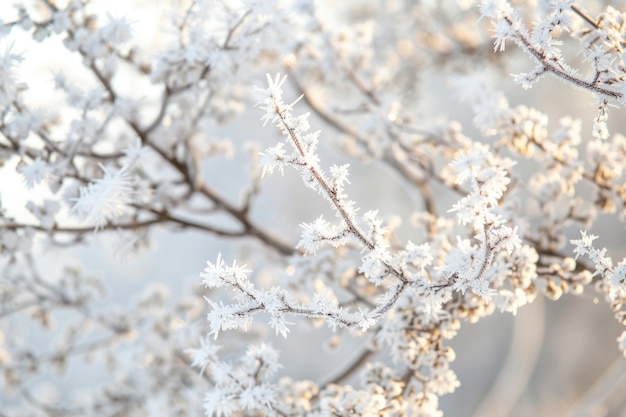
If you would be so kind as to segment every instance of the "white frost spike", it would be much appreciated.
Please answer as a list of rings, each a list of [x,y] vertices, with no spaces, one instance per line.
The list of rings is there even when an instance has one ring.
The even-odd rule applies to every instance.
[[[106,222],[124,214],[127,210],[130,203],[133,190],[131,184],[131,179],[125,167],[116,172],[108,169],[102,165],[100,166],[104,173],[103,178],[98,179],[79,190],[80,196],[76,198],[71,213],[77,215],[81,220],[95,224],[96,230],[104,226]]]

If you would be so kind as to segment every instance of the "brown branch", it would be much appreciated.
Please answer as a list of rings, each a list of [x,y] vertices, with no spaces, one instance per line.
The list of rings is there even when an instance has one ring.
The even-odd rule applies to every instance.
[[[574,4],[570,6],[572,10],[596,29],[600,29],[600,27],[596,21],[585,12],[578,6]]]

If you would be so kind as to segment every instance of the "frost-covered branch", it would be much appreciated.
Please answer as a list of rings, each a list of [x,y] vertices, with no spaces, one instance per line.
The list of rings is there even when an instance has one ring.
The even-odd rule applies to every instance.
[[[620,116],[608,123],[609,107],[625,104],[626,13],[614,6],[558,1],[463,0],[440,2],[353,2],[186,0],[152,3],[128,0],[118,12],[105,0],[3,0],[0,28],[0,385],[0,415],[111,417],[120,415],[334,417],[441,417],[443,408],[455,415],[471,414],[466,404],[477,404],[489,370],[503,368],[498,381],[516,380],[495,350],[511,324],[495,319],[480,327],[466,326],[498,313],[525,314],[524,309],[540,296],[556,302],[566,294],[591,296],[569,298],[567,323],[573,335],[591,334],[585,323],[593,323],[593,347],[564,338],[563,363],[584,375],[597,375],[595,355],[617,355],[611,326],[598,326],[597,308],[583,308],[603,298],[619,323],[625,323],[624,261],[614,265],[609,254],[621,252],[626,211],[626,141]],[[526,89],[548,74],[597,98],[592,108],[550,88],[520,92],[507,76],[518,55],[493,51],[512,41],[531,58],[533,69],[512,78]],[[553,393],[585,391],[580,377],[574,388],[553,364],[533,372],[527,385],[541,391],[556,409],[568,409],[574,398]],[[264,73],[286,73],[301,98],[290,102],[286,76],[267,76],[268,85],[255,89],[256,108],[248,92]],[[263,179],[274,171],[296,173],[306,187]],[[455,375],[455,358],[474,361],[481,373]],[[594,249],[592,235],[572,236],[579,229],[592,230],[607,242],[607,249]],[[451,393],[474,378],[461,405]],[[260,107],[267,130],[249,122]],[[280,341],[282,352],[270,346],[275,335],[291,337]],[[523,337],[515,336],[510,352],[522,350]],[[554,327],[553,309],[546,309],[546,328]],[[332,213],[321,215],[315,196]],[[521,405],[531,394],[520,385]],[[607,401],[606,414],[622,411]],[[198,264],[208,261],[198,284]],[[625,352],[626,332],[617,339]],[[84,378],[97,370],[96,383]],[[567,55],[579,49],[581,61]],[[466,336],[454,343],[461,326]]]
[[[573,251],[576,255],[576,259],[580,256],[586,256],[594,263],[595,269],[593,275],[597,275],[600,277],[599,286],[600,290],[604,293],[606,298],[615,314],[616,319],[623,324],[626,317],[626,312],[624,308],[626,304],[626,258],[623,258],[617,265],[613,266],[613,262],[611,258],[606,256],[607,248],[598,249],[593,246],[593,241],[599,237],[581,230],[581,238],[569,241],[575,246]],[[626,329],[617,339],[621,351],[626,357]]]
[[[411,288],[420,296],[431,299],[428,309],[433,312],[441,308],[441,304],[450,297],[449,288],[463,292],[470,287],[475,294],[488,299],[497,293],[495,289],[490,289],[486,272],[493,262],[497,251],[504,250],[510,254],[521,245],[516,229],[506,226],[504,218],[495,211],[509,181],[505,171],[513,164],[509,161],[497,159],[490,155],[487,147],[476,145],[472,151],[459,157],[453,165],[458,173],[458,183],[469,182],[473,191],[453,207],[461,224],[471,223],[482,235],[478,237],[479,245],[471,246],[459,241],[459,249],[442,270],[443,283],[431,284],[432,278],[420,274],[433,262],[429,244],[416,245],[410,241],[404,250],[395,255],[390,252],[383,236],[382,222],[376,218],[376,212],[369,212],[362,216],[370,231],[367,235],[357,225],[355,203],[348,199],[343,187],[347,180],[347,167],[331,167],[331,180],[321,170],[315,149],[319,132],[308,133],[307,115],[293,117],[291,113],[294,103],[286,104],[282,98],[282,86],[287,78],[278,76],[272,78],[268,75],[268,90],[259,90],[264,99],[259,105],[265,112],[261,120],[274,122],[293,147],[293,153],[287,153],[282,142],[264,153],[264,171],[271,172],[275,169],[283,170],[285,165],[294,167],[299,170],[307,186],[316,190],[330,202],[341,222],[337,227],[319,217],[313,224],[305,225],[300,245],[309,253],[315,253],[323,243],[336,248],[345,245],[352,236],[370,252],[362,258],[360,270],[375,286],[384,285],[388,287],[372,310],[360,308],[355,314],[341,306],[331,291],[325,290],[315,295],[310,305],[301,304],[285,290],[275,287],[268,291],[256,289],[248,278],[250,271],[234,263],[230,268],[218,257],[216,263],[209,262],[202,276],[205,287],[216,288],[226,285],[237,291],[238,303],[226,306],[207,299],[212,308],[209,318],[213,335],[217,336],[219,331],[235,328],[246,329],[250,326],[252,314],[262,311],[271,314],[270,326],[285,337],[288,331],[286,314],[323,318],[333,330],[343,327],[367,330],[392,308],[406,289]],[[386,282],[389,276],[396,279],[390,283]],[[476,261],[479,251],[483,255]]]
[[[542,75],[549,74],[580,89],[591,92],[597,97],[598,111],[594,121],[593,136],[604,140],[609,136],[607,124],[609,103],[614,102],[624,105],[626,101],[626,77],[623,70],[624,66],[620,58],[622,49],[623,36],[620,32],[622,17],[611,9],[603,16],[603,26],[583,34],[581,37],[586,61],[592,65],[595,74],[589,78],[585,77],[577,70],[566,63],[559,46],[562,42],[557,40],[555,34],[561,31],[570,31],[570,8],[575,7],[574,0],[560,0],[551,3],[551,12],[537,22],[531,32],[526,29],[519,14],[506,0],[486,0],[481,2],[480,8],[482,15],[491,19],[495,28],[495,49],[504,50],[506,39],[512,40],[535,60],[537,64],[532,71],[515,75],[515,81],[527,89],[532,87]]]
[[[595,73],[591,80],[585,80],[578,71],[566,64],[558,47],[559,43],[553,37],[554,32],[561,29],[568,30],[570,18],[567,13],[574,4],[574,0],[563,0],[552,2],[552,10],[542,21],[538,22],[531,33],[525,28],[519,15],[511,5],[505,0],[486,0],[481,2],[481,11],[482,15],[491,19],[495,28],[495,49],[504,50],[506,40],[511,39],[537,61],[537,65],[531,72],[516,75],[515,80],[525,88],[530,88],[545,72],[553,75],[577,87],[591,92],[601,97],[605,97],[616,100],[623,104],[625,84],[621,78],[613,78],[609,75],[608,66],[612,61],[608,54],[600,49],[595,50],[594,55],[589,55],[588,60],[594,65]],[[601,77],[604,73],[608,77]],[[617,82],[617,86],[611,86]]]

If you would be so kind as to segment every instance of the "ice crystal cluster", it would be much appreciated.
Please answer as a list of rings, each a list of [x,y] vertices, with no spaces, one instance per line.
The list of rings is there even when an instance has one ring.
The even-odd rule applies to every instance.
[[[488,416],[616,415],[626,406],[619,383],[626,347],[626,151],[624,107],[626,103],[626,3],[577,0],[449,0],[439,1],[179,0],[115,3],[99,0],[7,0],[0,11],[0,416],[412,416],[473,415]],[[512,324],[545,300],[597,304],[602,313],[582,311],[568,321],[600,320],[612,333],[609,344],[589,336],[576,339],[582,347],[616,361],[608,370],[606,361],[580,386],[555,391],[532,374],[540,354],[515,367],[520,354],[558,337],[554,330],[536,344],[515,324],[506,361],[484,356],[469,378],[456,372],[456,357],[472,362],[471,350],[455,340],[489,315],[510,316]],[[190,239],[183,250],[201,257],[190,282],[175,251],[151,258],[149,274],[132,268],[137,260],[180,231]],[[352,350],[330,378],[306,377],[306,373],[325,366],[324,359],[298,357],[302,334],[316,334],[316,343],[331,351]],[[115,272],[150,275],[137,296],[125,294],[137,281],[115,284],[115,276],[90,273],[111,252]],[[471,400],[455,396],[474,380],[493,383]],[[546,311],[531,328],[557,325]],[[498,335],[474,341],[485,352]],[[547,359],[540,366],[545,373],[559,366]],[[552,401],[533,402],[540,391]]]

